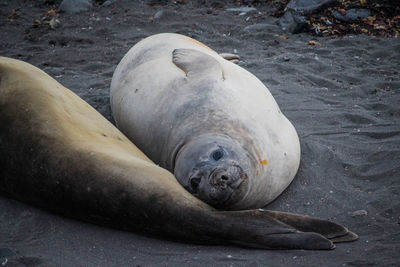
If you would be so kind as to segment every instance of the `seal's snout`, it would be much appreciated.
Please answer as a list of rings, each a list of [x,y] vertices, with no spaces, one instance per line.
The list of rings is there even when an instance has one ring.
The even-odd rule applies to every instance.
[[[209,198],[213,201],[218,202],[223,202],[230,198],[234,191],[240,187],[240,186],[247,177],[247,176],[240,166],[236,165],[231,166],[220,166],[215,169],[211,172],[209,176],[208,187]]]
[[[174,173],[179,182],[191,193],[200,199],[217,208],[228,208],[240,201],[247,192],[249,186],[248,177],[251,177],[249,160],[246,151],[240,146],[232,140],[224,137],[204,135],[196,138],[186,143],[177,150],[175,158],[174,169]]]
[[[221,162],[218,166],[205,164],[197,167],[192,170],[189,176],[189,185],[188,190],[203,200],[210,204],[218,206],[228,200],[234,192],[234,191],[238,189],[247,177],[247,175],[239,165],[233,162],[229,164]]]
[[[221,189],[225,189],[229,187],[236,190],[247,176],[239,166],[231,166],[227,168],[225,167],[215,169],[210,175],[210,184],[215,187],[217,187]]]

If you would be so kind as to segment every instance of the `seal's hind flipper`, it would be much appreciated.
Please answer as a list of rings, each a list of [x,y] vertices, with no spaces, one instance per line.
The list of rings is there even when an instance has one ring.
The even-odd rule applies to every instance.
[[[358,235],[350,231],[348,231],[348,233],[342,236],[335,237],[330,239],[333,243],[348,242],[354,241],[358,239]]]
[[[273,211],[268,210],[264,210],[265,213],[274,218],[286,224],[291,226],[300,231],[305,232],[315,232],[320,234],[324,236],[332,241],[336,243],[341,242],[346,242],[355,240],[359,237],[356,234],[350,231],[346,228],[338,224],[329,221],[302,215],[285,212]]]
[[[232,243],[249,247],[273,249],[300,249],[323,250],[335,249],[333,242],[316,231],[302,231],[271,216],[268,211],[260,210],[243,210],[241,211],[218,211],[219,214],[225,216],[221,219],[230,227],[227,229],[221,229],[221,231],[225,231],[225,234],[228,234],[227,239],[231,240]]]
[[[192,49],[183,49],[175,49],[172,54],[172,62],[179,68],[185,72],[187,77],[198,77],[202,75],[207,75],[207,77],[214,76],[218,79],[224,79],[224,74],[220,63],[216,59],[209,55],[200,51]]]

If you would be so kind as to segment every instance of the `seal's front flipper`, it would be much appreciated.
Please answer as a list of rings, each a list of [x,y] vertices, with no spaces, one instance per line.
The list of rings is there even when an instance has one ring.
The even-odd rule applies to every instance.
[[[220,53],[219,55],[225,59],[235,64],[237,64],[239,62],[240,58],[240,56],[236,54],[226,53]]]
[[[329,221],[302,215],[285,212],[273,211],[267,210],[262,211],[267,214],[271,217],[293,227],[298,230],[304,232],[315,232],[320,234],[324,236],[332,241],[336,243],[341,242],[346,242],[355,240],[359,237],[356,234],[350,231],[346,228],[338,224]]]
[[[191,77],[200,77],[206,74],[209,79],[211,75],[218,79],[224,79],[224,74],[220,63],[216,59],[209,55],[200,51],[192,49],[185,49],[175,49],[172,54],[172,62],[179,68],[185,72],[186,76]]]

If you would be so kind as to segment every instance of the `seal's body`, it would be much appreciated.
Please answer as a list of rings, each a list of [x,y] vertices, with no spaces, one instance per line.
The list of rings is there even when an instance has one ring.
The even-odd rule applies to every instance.
[[[274,248],[332,249],[334,246],[328,238],[335,242],[353,240],[356,236],[343,227],[334,223],[299,215],[272,211],[256,210],[223,212],[215,209],[190,194],[179,184],[171,173],[155,164],[109,122],[83,100],[39,69],[29,64],[0,56],[0,192],[18,200],[80,219],[131,231],[136,231],[165,236],[170,238],[203,243],[230,243],[253,247]]]
[[[206,46],[188,37],[176,34],[159,34],[147,38],[136,44],[123,58],[114,73],[111,86],[111,101],[112,111],[118,128],[124,133],[147,155],[156,163],[174,173],[179,182],[189,191],[204,201],[218,208],[227,209],[241,209],[262,207],[277,197],[292,181],[298,169],[300,158],[300,148],[298,136],[293,126],[281,112],[275,100],[266,87],[253,75],[239,66],[228,61]]]

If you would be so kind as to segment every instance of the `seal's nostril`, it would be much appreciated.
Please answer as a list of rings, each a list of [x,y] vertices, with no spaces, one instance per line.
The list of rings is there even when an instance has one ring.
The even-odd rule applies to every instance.
[[[191,187],[195,190],[197,189],[201,181],[201,178],[195,177],[196,178],[192,178],[190,181]]]
[[[226,181],[230,178],[228,177],[224,175],[223,176],[222,174],[221,179]]]

